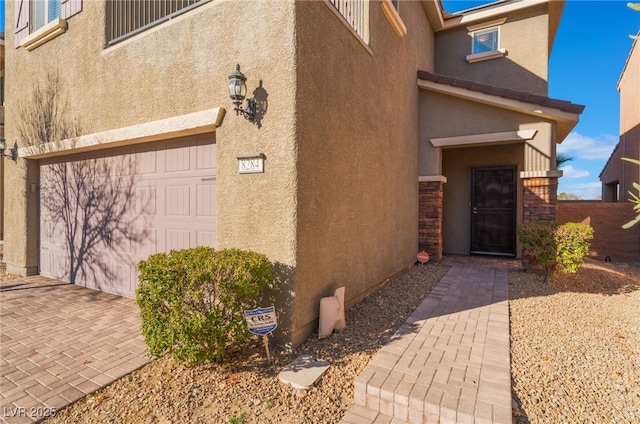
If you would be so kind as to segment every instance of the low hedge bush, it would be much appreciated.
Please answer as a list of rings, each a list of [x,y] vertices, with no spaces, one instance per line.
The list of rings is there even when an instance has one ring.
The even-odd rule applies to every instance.
[[[545,272],[545,282],[559,269],[566,273],[575,273],[583,263],[584,258],[588,252],[590,242],[593,238],[593,228],[587,224],[570,222],[562,224],[556,221],[533,221],[523,223],[518,226],[518,236],[523,247],[524,254],[534,260]]]
[[[155,254],[138,264],[140,285],[136,291],[136,302],[140,308],[142,320],[142,331],[151,356],[160,356],[168,352],[178,361],[193,364],[210,361],[220,358],[226,346],[234,342],[248,339],[250,335],[245,322],[244,309],[254,309],[261,293],[273,280],[272,265],[264,254],[236,249],[215,250],[209,247],[197,247]]]

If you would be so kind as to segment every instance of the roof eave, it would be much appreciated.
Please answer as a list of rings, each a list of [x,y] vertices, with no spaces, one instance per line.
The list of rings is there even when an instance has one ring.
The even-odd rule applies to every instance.
[[[505,98],[497,95],[480,92],[461,87],[458,87],[418,78],[418,87],[422,89],[435,92],[491,106],[553,121],[557,124],[557,129],[556,134],[558,144],[563,141],[577,124],[579,120],[580,113],[565,111],[555,108],[547,106],[535,104],[515,99]]]

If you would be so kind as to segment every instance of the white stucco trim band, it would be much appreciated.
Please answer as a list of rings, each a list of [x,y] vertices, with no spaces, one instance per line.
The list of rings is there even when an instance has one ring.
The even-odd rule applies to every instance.
[[[502,144],[522,142],[533,139],[538,131],[534,129],[514,131],[495,133],[477,134],[452,137],[430,139],[430,141],[434,147],[445,148],[464,147],[477,145],[494,144]]]
[[[446,177],[442,175],[434,175],[430,176],[419,176],[418,180],[420,181],[418,182],[438,182],[447,183],[447,177]]]
[[[126,145],[137,144],[212,132],[221,125],[226,111],[223,107],[211,109],[145,123],[105,131],[35,146],[22,147],[18,149],[18,157],[32,159],[38,159],[74,153],[104,149]]]
[[[539,178],[560,178],[563,174],[563,170],[548,170],[546,171],[524,171],[520,172],[520,179]]]

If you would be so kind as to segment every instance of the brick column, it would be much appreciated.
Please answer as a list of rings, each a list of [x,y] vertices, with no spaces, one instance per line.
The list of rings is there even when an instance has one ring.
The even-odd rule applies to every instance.
[[[440,261],[442,257],[442,226],[443,204],[443,182],[439,181],[421,181],[419,184],[419,250],[426,252],[437,261]]]
[[[523,185],[524,189],[523,198],[523,222],[531,221],[556,220],[557,208],[557,199],[558,177],[538,177],[536,178],[527,178],[523,179]]]

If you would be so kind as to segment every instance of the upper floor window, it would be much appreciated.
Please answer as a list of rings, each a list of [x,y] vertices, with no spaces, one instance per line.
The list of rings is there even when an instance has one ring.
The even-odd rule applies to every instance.
[[[120,41],[168,20],[178,15],[194,8],[211,0],[147,0],[143,1],[137,0],[113,0],[107,2],[107,22],[106,35],[108,44],[114,44]]]
[[[23,46],[29,50],[37,47],[62,34],[66,31],[66,24],[65,20],[81,12],[82,10],[82,0],[15,0],[15,18],[14,23],[15,47]]]
[[[499,27],[494,27],[488,29],[480,30],[473,33],[473,43],[472,54],[482,53],[487,52],[498,50],[499,46]]]
[[[32,32],[43,27],[45,25],[57,18],[61,17],[61,0],[33,0],[31,6],[31,28]]]
[[[470,63],[503,57],[507,54],[507,51],[501,47],[501,25],[506,21],[506,17],[492,21],[467,27],[472,41],[471,50],[471,54],[466,56],[467,63]]]

